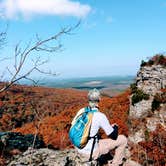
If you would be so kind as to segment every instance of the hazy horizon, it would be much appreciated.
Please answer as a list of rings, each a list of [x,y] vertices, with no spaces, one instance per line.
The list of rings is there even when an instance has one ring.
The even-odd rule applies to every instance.
[[[106,91],[108,90],[112,90],[114,92],[118,92],[123,91],[129,87],[130,87],[130,84],[134,82],[135,77],[133,76],[103,76],[99,77],[90,77],[72,78],[65,78],[61,79],[55,78],[48,79],[50,78],[41,79],[37,84],[38,86],[56,88],[72,88],[82,90],[87,90],[95,88]],[[31,85],[34,83],[29,81],[24,80],[24,81],[19,82],[23,85]]]

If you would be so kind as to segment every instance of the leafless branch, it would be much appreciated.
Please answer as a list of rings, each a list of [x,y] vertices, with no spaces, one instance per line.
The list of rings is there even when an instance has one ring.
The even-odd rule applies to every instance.
[[[13,75],[12,71],[10,71],[10,70],[7,66],[6,69],[10,74],[12,77]]]
[[[0,50],[2,47],[2,45],[3,47],[6,42],[6,37],[7,33],[5,32],[1,32],[0,35]]]
[[[37,81],[31,78],[27,77],[25,77],[25,79],[30,81],[35,85],[37,85],[39,81]]]
[[[44,71],[37,68],[35,68],[38,72],[43,74],[50,75],[50,74],[53,75],[58,75],[55,73],[50,72],[52,71]]]
[[[34,61],[33,59],[33,64],[29,70],[23,73],[21,73],[25,66],[28,59],[31,54],[39,51],[43,51],[51,53],[61,50],[62,46],[62,44],[58,43],[58,39],[62,36],[65,35],[69,35],[73,34],[71,32],[79,26],[80,22],[73,27],[62,28],[61,31],[54,35],[46,39],[40,39],[38,35],[36,35],[36,39],[37,41],[32,44],[30,41],[23,50],[19,42],[18,44],[17,44],[14,51],[14,58],[13,73],[8,67],[7,70],[11,75],[11,78],[9,82],[2,88],[0,89],[0,93],[6,90],[15,83],[22,79],[26,79],[30,80],[34,83],[36,82],[28,76],[34,71],[36,71],[43,74],[47,74],[55,76],[57,74],[50,72],[52,71],[44,71],[39,68],[39,67],[48,62],[48,60],[44,60],[40,57],[37,57]],[[2,36],[4,35],[3,33]]]
[[[8,24],[6,24],[6,26],[5,31],[4,29],[1,33],[0,31],[0,48],[1,50],[6,43],[7,33],[8,28]],[[0,15],[0,17],[1,17],[1,16]]]

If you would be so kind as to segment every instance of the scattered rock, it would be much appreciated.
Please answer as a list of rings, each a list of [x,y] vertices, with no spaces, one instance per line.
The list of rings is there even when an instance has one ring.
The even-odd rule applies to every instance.
[[[145,140],[145,136],[144,131],[145,130],[142,129],[138,130],[138,131],[133,133],[129,135],[128,139],[132,142],[136,144],[137,143]]]
[[[60,151],[56,150],[52,150],[45,148],[41,149],[29,149],[21,155],[15,156],[16,157],[12,161],[7,164],[7,166],[23,166],[27,165],[36,166],[96,166],[97,162],[96,161],[90,162],[88,162],[88,159],[80,155],[75,149],[71,149]],[[124,166],[140,166],[139,164],[133,161],[128,159],[125,163]]]
[[[147,116],[150,111],[151,113],[151,108],[153,99],[152,97],[148,100],[143,100],[135,104],[134,103],[134,107],[132,104],[130,104],[130,109],[129,116],[133,118],[133,119],[136,118],[142,118]],[[129,102],[131,103],[131,101]]]
[[[61,151],[48,149],[47,148],[43,148],[41,149],[29,149],[22,154],[14,157],[13,161],[12,161],[7,164],[9,166],[26,166],[24,165],[39,166],[87,166],[91,164],[88,160],[89,159],[85,158],[79,154],[78,153],[76,150],[72,149],[65,150]],[[95,166],[96,162],[94,160],[92,163],[92,166]]]

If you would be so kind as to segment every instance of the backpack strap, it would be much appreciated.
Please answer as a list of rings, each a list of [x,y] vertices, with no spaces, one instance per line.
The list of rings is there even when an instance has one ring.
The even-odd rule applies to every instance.
[[[98,139],[98,133],[92,137],[89,136],[89,138],[88,139],[91,139],[92,138],[93,140],[90,156],[89,160],[90,162],[92,161],[93,151],[94,150],[94,145],[95,145],[96,139]],[[91,110],[91,107],[87,107],[87,110],[89,108]],[[91,129],[91,126],[90,126],[90,129]],[[97,108],[98,109],[98,108]],[[92,124],[91,124],[92,125]]]
[[[92,159],[94,147],[96,140],[97,138],[98,140],[98,134],[94,135],[96,136],[90,137],[88,138],[93,138],[93,142],[90,155],[89,161],[92,161]]]

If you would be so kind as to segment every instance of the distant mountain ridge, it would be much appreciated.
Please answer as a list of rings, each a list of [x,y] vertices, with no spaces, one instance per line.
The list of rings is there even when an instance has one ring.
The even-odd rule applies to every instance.
[[[110,88],[114,89],[117,87],[118,89],[117,85],[125,86],[125,88],[120,87],[119,89],[124,89],[132,83],[135,77],[136,76],[107,76],[103,77],[95,77],[71,78],[66,78],[62,79],[58,77],[56,78],[57,77],[50,79],[46,78],[40,81],[39,81],[38,85],[40,86],[58,88],[72,88],[79,89],[88,90],[92,88],[99,88],[97,89]],[[28,82],[22,82],[20,83],[27,84],[28,84]]]

